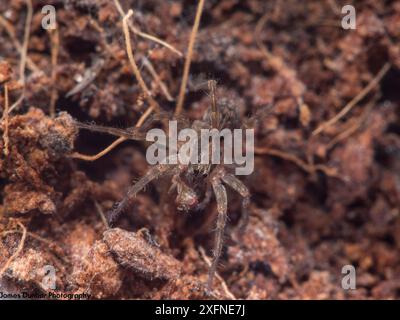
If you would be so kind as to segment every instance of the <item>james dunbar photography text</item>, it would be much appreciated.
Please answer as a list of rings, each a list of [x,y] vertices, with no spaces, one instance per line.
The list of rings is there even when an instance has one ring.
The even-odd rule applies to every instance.
[[[10,293],[0,292],[0,300],[3,299],[50,299],[73,300],[83,300],[90,299],[92,295],[84,293],[79,294],[67,293],[59,293],[55,292],[41,293],[32,293],[26,292],[14,293]]]

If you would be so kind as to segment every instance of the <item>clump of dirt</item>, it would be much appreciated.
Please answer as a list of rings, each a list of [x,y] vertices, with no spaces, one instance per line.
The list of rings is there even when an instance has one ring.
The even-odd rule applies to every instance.
[[[65,112],[61,112],[57,118],[53,120],[45,116],[43,110],[32,108],[25,114],[12,117],[9,122],[10,151],[7,157],[0,160],[0,167],[2,178],[6,178],[8,182],[4,188],[5,194],[3,205],[6,212],[12,214],[25,214],[36,210],[45,214],[56,214],[57,186],[57,170],[69,170],[62,168],[65,156],[73,150],[73,143],[78,131],[73,126],[72,117]],[[2,150],[5,147],[1,143]]]
[[[217,209],[214,201],[201,212],[179,213],[169,193],[170,181],[162,179],[139,194],[114,229],[107,225],[106,214],[136,180],[146,173],[145,144],[128,140],[95,161],[84,161],[86,155],[96,154],[113,142],[113,137],[78,129],[74,120],[123,128],[133,127],[151,106],[132,73],[126,54],[120,9],[111,1],[32,1],[33,12],[23,78],[21,72],[28,1],[0,2],[0,105],[2,114],[0,148],[1,205],[0,210],[0,291],[84,293],[95,299],[115,298],[122,299],[335,299],[400,298],[400,217],[400,164],[399,88],[400,84],[400,4],[395,1],[367,0],[355,3],[357,22],[356,30],[346,30],[341,27],[343,1],[282,1],[234,0],[206,1],[194,49],[183,113],[192,120],[201,119],[210,105],[206,83],[210,77],[218,81],[217,99],[220,104],[231,106],[256,129],[255,169],[252,175],[241,178],[251,191],[250,217],[246,233],[240,234],[237,228],[241,213],[240,199],[229,191],[229,216],[221,264],[211,294],[205,288],[213,246],[213,232]],[[134,19],[130,20],[131,44],[144,81],[164,113],[174,113],[197,2],[179,0],[119,1],[123,12],[134,9]],[[50,4],[56,8],[57,31],[43,30],[41,7]],[[354,265],[357,276],[357,290],[344,290],[341,285],[344,265]],[[53,266],[56,277],[55,289],[46,288],[44,281],[46,266]],[[7,117],[6,105],[12,109]],[[52,117],[52,104],[57,112]]]

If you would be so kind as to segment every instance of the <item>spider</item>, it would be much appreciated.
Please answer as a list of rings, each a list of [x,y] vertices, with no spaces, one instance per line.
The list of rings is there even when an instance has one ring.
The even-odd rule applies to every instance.
[[[114,225],[120,216],[129,206],[132,199],[151,182],[165,176],[171,177],[172,185],[170,191],[176,191],[177,195],[175,201],[178,210],[186,212],[204,210],[214,194],[217,204],[217,215],[215,233],[215,239],[212,263],[209,270],[207,285],[207,291],[211,290],[214,277],[222,251],[224,231],[226,225],[228,204],[226,186],[230,187],[242,197],[242,213],[240,225],[240,230],[243,231],[248,219],[247,209],[250,201],[250,194],[248,188],[232,172],[234,166],[225,164],[221,160],[221,164],[183,164],[178,159],[178,164],[157,164],[151,167],[144,176],[137,181],[127,192],[123,200],[115,204],[113,208],[108,214],[110,227]],[[190,127],[199,133],[201,129],[216,129],[221,130],[225,128],[234,129],[239,123],[239,115],[233,106],[229,104],[218,104],[216,98],[216,83],[213,79],[208,82],[210,90],[211,106],[201,120],[194,120]],[[80,128],[97,132],[101,132],[133,140],[144,141],[145,137],[144,129],[152,122],[169,116],[166,114],[151,117],[141,128],[130,128],[126,130],[83,123],[76,121],[76,125]],[[189,119],[181,117],[177,120],[181,127],[189,124]],[[178,150],[182,146],[178,144]],[[203,194],[203,200],[199,200]]]
[[[197,211],[204,210],[214,194],[217,204],[217,214],[213,255],[213,259],[209,271],[206,287],[207,293],[211,290],[223,246],[223,239],[227,218],[228,203],[226,186],[230,187],[242,197],[242,215],[239,230],[243,231],[248,219],[247,209],[250,201],[250,194],[248,188],[232,172],[232,166],[222,161],[218,164],[196,164],[179,162],[175,164],[158,164],[151,166],[147,173],[128,189],[126,196],[120,202],[115,204],[112,210],[108,213],[109,225],[113,226],[120,216],[129,206],[133,198],[144,188],[153,181],[166,176],[171,177],[171,191],[175,191],[177,195],[175,201],[178,210],[186,212],[195,210]],[[202,120],[196,120],[191,123],[188,119],[178,115],[182,109],[193,49],[203,7],[205,0],[199,0],[196,16],[189,43],[178,101],[175,115],[180,127],[193,129],[198,133],[203,129],[240,129],[239,114],[234,106],[217,102],[216,93],[216,81],[212,80],[208,81],[211,100],[210,105]],[[140,141],[146,140],[145,128],[155,121],[161,121],[172,117],[160,111],[160,107],[151,94],[141,75],[134,59],[129,35],[128,20],[133,13],[131,9],[123,19],[123,25],[127,54],[134,74],[150,106],[149,111],[156,110],[156,114],[146,120],[141,126],[125,129],[120,129],[76,122],[78,128],[105,133],[120,137],[114,144],[107,148],[108,152],[111,148],[120,142],[130,139]],[[178,144],[176,151],[181,148],[183,144]],[[80,158],[86,160],[91,157],[84,158],[81,154]],[[201,151],[197,154],[201,158]],[[101,156],[107,152],[102,152]]]

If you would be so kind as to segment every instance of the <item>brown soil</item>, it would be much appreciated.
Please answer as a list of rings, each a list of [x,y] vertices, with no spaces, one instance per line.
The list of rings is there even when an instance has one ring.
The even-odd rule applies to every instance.
[[[241,201],[233,192],[229,193],[229,218],[224,251],[211,299],[303,299],[400,298],[400,292],[400,174],[400,113],[400,3],[396,1],[372,0],[356,1],[357,30],[345,30],[340,27],[342,0],[312,1],[206,0],[194,53],[184,111],[192,119],[200,119],[211,102],[202,83],[211,78],[218,80],[218,97],[236,105],[245,118],[257,114],[255,173],[242,179],[251,191],[250,220],[243,238],[236,235]],[[25,100],[1,122],[0,162],[2,203],[0,215],[0,292],[42,292],[43,267],[50,264],[56,268],[57,291],[67,293],[89,293],[93,298],[192,299],[208,298],[204,290],[213,243],[215,200],[202,212],[184,214],[178,211],[168,195],[169,180],[155,183],[138,195],[115,229],[107,229],[101,216],[121,200],[129,186],[146,172],[145,145],[134,142],[125,142],[100,159],[90,163],[73,157],[73,153],[94,154],[108,146],[116,138],[76,129],[73,118],[121,128],[132,127],[149,107],[133,75],[126,54],[120,16],[112,1],[100,0],[34,1],[26,71]],[[134,9],[133,27],[164,40],[185,55],[198,1],[137,0],[121,2],[123,9]],[[167,48],[131,32],[133,49],[144,79],[163,111],[173,112],[181,83],[184,58]],[[27,12],[25,0],[0,1],[0,13],[12,29],[7,31],[0,23],[0,105],[4,113],[4,87],[8,86],[10,105],[17,101],[23,91],[19,75],[20,55]],[[41,28],[42,8],[46,3],[56,6],[59,43],[58,59],[52,76],[52,47],[54,52],[56,35]],[[357,290],[342,290],[342,266],[352,264],[357,270]],[[370,83],[370,88],[345,115],[316,134],[315,129],[336,115]],[[164,90],[145,65],[145,59],[150,61],[168,92]],[[52,91],[55,95],[56,117],[50,118]],[[76,86],[87,80],[87,86]]]

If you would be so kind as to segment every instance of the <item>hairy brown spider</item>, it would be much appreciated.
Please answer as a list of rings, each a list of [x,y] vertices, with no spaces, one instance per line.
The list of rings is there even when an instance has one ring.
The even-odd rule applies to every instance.
[[[213,193],[216,199],[218,212],[213,258],[207,283],[207,291],[210,292],[220,256],[222,251],[224,230],[226,225],[228,200],[225,185],[229,186],[243,197],[242,206],[242,222],[239,227],[242,231],[247,222],[247,209],[250,197],[248,189],[232,172],[232,167],[221,161],[216,164],[203,164],[202,160],[194,164],[179,161],[175,164],[157,164],[151,167],[146,174],[129,189],[123,200],[115,205],[108,215],[110,226],[114,224],[123,211],[127,209],[132,199],[147,185],[154,180],[164,176],[170,176],[172,183],[171,190],[177,193],[176,202],[177,208],[182,211],[203,210],[210,201]],[[192,123],[187,119],[179,116],[183,108],[185,93],[195,41],[205,0],[199,0],[193,27],[189,41],[180,90],[175,111],[175,116],[180,128],[192,128],[197,134],[203,129],[240,129],[239,116],[235,106],[216,102],[216,81],[208,81],[211,99],[211,107],[207,111],[202,120],[197,120]],[[132,70],[149,105],[147,110],[139,121],[137,126],[125,130],[76,122],[77,127],[97,132],[107,133],[119,137],[113,144],[95,156],[76,155],[75,157],[85,160],[94,160],[105,154],[119,143],[126,140],[135,140],[142,141],[146,140],[145,128],[154,121],[161,121],[172,117],[162,113],[160,107],[153,97],[144,80],[134,59],[129,33],[128,20],[133,14],[131,9],[122,20],[127,54]],[[141,120],[146,118],[154,109],[157,113],[141,124]],[[173,152],[179,152],[183,144],[178,143]],[[208,142],[207,147],[213,148],[213,143]],[[214,142],[220,146],[221,136],[219,141]],[[219,148],[219,153],[224,152],[223,148]],[[202,157],[201,150],[197,156]]]
[[[232,168],[222,162],[218,164],[183,164],[179,160],[177,164],[158,164],[151,167],[146,174],[129,189],[124,199],[115,205],[108,217],[111,226],[115,223],[122,212],[127,209],[132,198],[152,181],[164,176],[172,176],[172,185],[171,190],[176,190],[176,203],[178,210],[186,212],[192,210],[203,210],[210,201],[213,192],[216,198],[218,215],[216,224],[215,239],[212,264],[209,271],[209,276],[206,289],[210,290],[222,250],[224,230],[226,224],[228,203],[227,194],[225,186],[229,186],[243,197],[242,206],[242,221],[241,226],[245,225],[247,218],[247,209],[250,195],[246,186],[232,172]],[[189,127],[198,132],[202,129],[216,129],[221,130],[225,128],[236,129],[239,124],[239,116],[233,106],[228,104],[221,105],[217,103],[215,92],[216,81],[209,81],[209,86],[211,93],[211,108],[207,111],[202,120],[195,120]],[[131,128],[124,130],[76,122],[78,127],[93,131],[102,132],[121,137],[134,140],[145,140],[145,134],[142,128]],[[182,126],[188,125],[188,120],[180,118],[178,122]],[[203,194],[203,200],[199,200]]]

